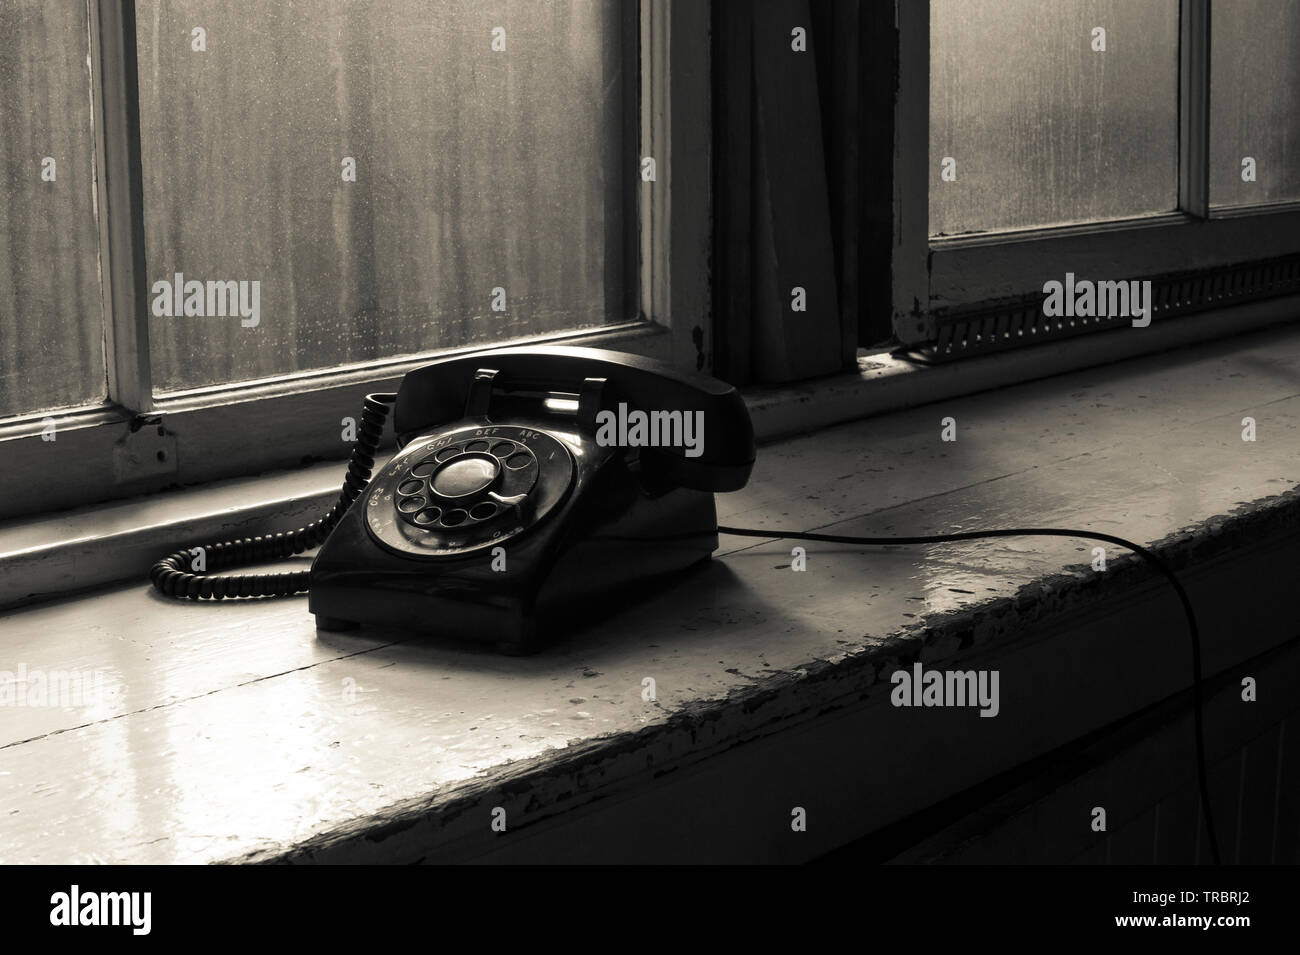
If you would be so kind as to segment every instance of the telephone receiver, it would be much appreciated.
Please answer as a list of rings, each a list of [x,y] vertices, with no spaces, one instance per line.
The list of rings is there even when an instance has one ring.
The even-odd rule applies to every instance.
[[[186,550],[154,566],[153,582],[163,593],[190,598],[270,595],[309,590],[309,607],[322,631],[385,626],[487,642],[508,653],[531,653],[606,610],[658,588],[692,565],[709,560],[718,543],[714,493],[740,489],[747,482],[755,457],[753,428],[745,404],[734,387],[700,373],[684,372],[652,359],[602,349],[527,345],[438,360],[406,375],[394,397],[370,395],[340,501],[322,521],[286,535],[212,545],[207,564],[213,569],[296,553],[321,544],[310,570],[255,578],[185,573]],[[370,478],[373,457],[390,404],[399,452]]]

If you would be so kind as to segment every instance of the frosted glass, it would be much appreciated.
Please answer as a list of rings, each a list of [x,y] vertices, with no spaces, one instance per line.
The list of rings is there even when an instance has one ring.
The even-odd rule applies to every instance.
[[[1300,198],[1300,4],[1292,0],[1216,0],[1211,6],[1211,203],[1215,205],[1241,205]],[[1253,159],[1254,182],[1243,179],[1251,164],[1243,165],[1244,159]]]
[[[1178,64],[1178,0],[932,0],[930,38],[930,233],[952,235],[1131,217],[1170,211],[1177,206]],[[954,160],[955,181],[942,180],[944,157]],[[1095,28],[1104,29],[1105,52],[1093,51]]]
[[[77,0],[7,0],[0,4],[0,151],[0,416],[102,402],[106,393],[102,304],[98,268],[98,235],[94,204],[93,133],[90,110],[89,33],[86,4]]]
[[[155,389],[177,390],[625,320],[624,207],[637,165],[622,156],[625,83],[635,83],[635,64],[623,64],[621,33],[625,5],[614,0],[558,0],[550,3],[460,0],[137,0],[148,270],[155,299],[165,299],[176,274],[205,285],[193,304],[203,315],[158,315],[166,304],[150,303]],[[244,312],[227,303],[237,286],[219,285],[208,309],[208,283],[245,282]],[[356,161],[356,182],[343,181],[348,157]],[[204,52],[194,49],[201,27]]]

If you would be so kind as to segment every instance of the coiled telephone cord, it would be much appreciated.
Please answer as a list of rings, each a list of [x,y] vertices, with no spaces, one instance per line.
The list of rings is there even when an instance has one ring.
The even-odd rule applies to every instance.
[[[205,566],[212,571],[281,559],[300,554],[323,543],[348,509],[369,483],[384,425],[397,396],[389,392],[366,395],[357,439],[352,450],[344,483],[337,501],[322,518],[296,530],[202,545]],[[150,577],[156,589],[167,596],[192,600],[243,597],[284,596],[308,591],[309,571],[250,574],[195,573],[188,570],[195,555],[192,548],[175,552],[154,565]]]

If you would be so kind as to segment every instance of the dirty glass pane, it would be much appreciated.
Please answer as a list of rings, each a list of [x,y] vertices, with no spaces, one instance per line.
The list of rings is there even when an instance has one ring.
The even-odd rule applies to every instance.
[[[1211,6],[1211,95],[1210,198],[1213,205],[1241,205],[1300,198],[1300,4],[1292,0],[1216,0]]]
[[[98,234],[95,216],[87,6],[78,0],[7,0],[0,4],[0,253],[0,416],[101,402],[106,394],[102,307],[98,268]]]
[[[1172,0],[931,0],[930,57],[930,233],[939,236],[1131,217],[1170,211],[1177,206],[1178,61],[1178,1]]]
[[[143,162],[154,379],[158,391],[171,391],[624,320],[623,214],[630,164],[621,158],[625,83],[635,83],[635,65],[622,63],[620,32],[625,5],[617,0],[557,0],[547,3],[470,0],[136,0]]]

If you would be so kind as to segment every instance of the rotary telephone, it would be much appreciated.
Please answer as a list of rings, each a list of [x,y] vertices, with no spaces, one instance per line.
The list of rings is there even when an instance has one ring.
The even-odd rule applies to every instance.
[[[1183,605],[1191,646],[1198,782],[1214,861],[1220,856],[1210,805],[1204,748],[1202,655],[1196,618],[1188,593],[1173,570],[1158,555],[1125,538],[1086,529],[1008,528],[913,536],[871,537],[717,525],[713,494],[744,487],[755,459],[754,435],[746,407],[735,388],[702,374],[686,373],[638,356],[585,347],[509,347],[436,361],[407,375],[396,394],[369,394],[340,498],[323,518],[299,530],[206,546],[206,567],[215,570],[285,557],[321,546],[310,570],[255,576],[189,572],[192,550],[180,550],[155,565],[150,576],[160,593],[191,600],[273,596],[309,591],[309,607],[322,631],[381,625],[489,641],[507,653],[533,652],[564,626],[627,595],[710,558],[720,534],[871,546],[912,545],[1022,536],[1058,536],[1103,541],[1131,549],[1168,579]],[[391,409],[399,451],[371,480],[376,449]]]
[[[324,518],[296,531],[206,546],[205,562],[210,571],[289,556],[321,545],[310,570],[264,575],[192,574],[190,549],[176,552],[153,567],[152,582],[166,595],[191,599],[272,596],[309,591],[309,607],[322,631],[381,625],[489,641],[505,652],[533,652],[578,616],[574,608],[596,609],[711,556],[719,541],[713,493],[743,488],[754,464],[754,436],[746,407],[735,388],[702,374],[682,372],[647,358],[592,348],[539,346],[504,348],[436,361],[407,375],[395,395],[369,395],[340,499]],[[371,478],[375,454],[390,408],[399,452]]]

